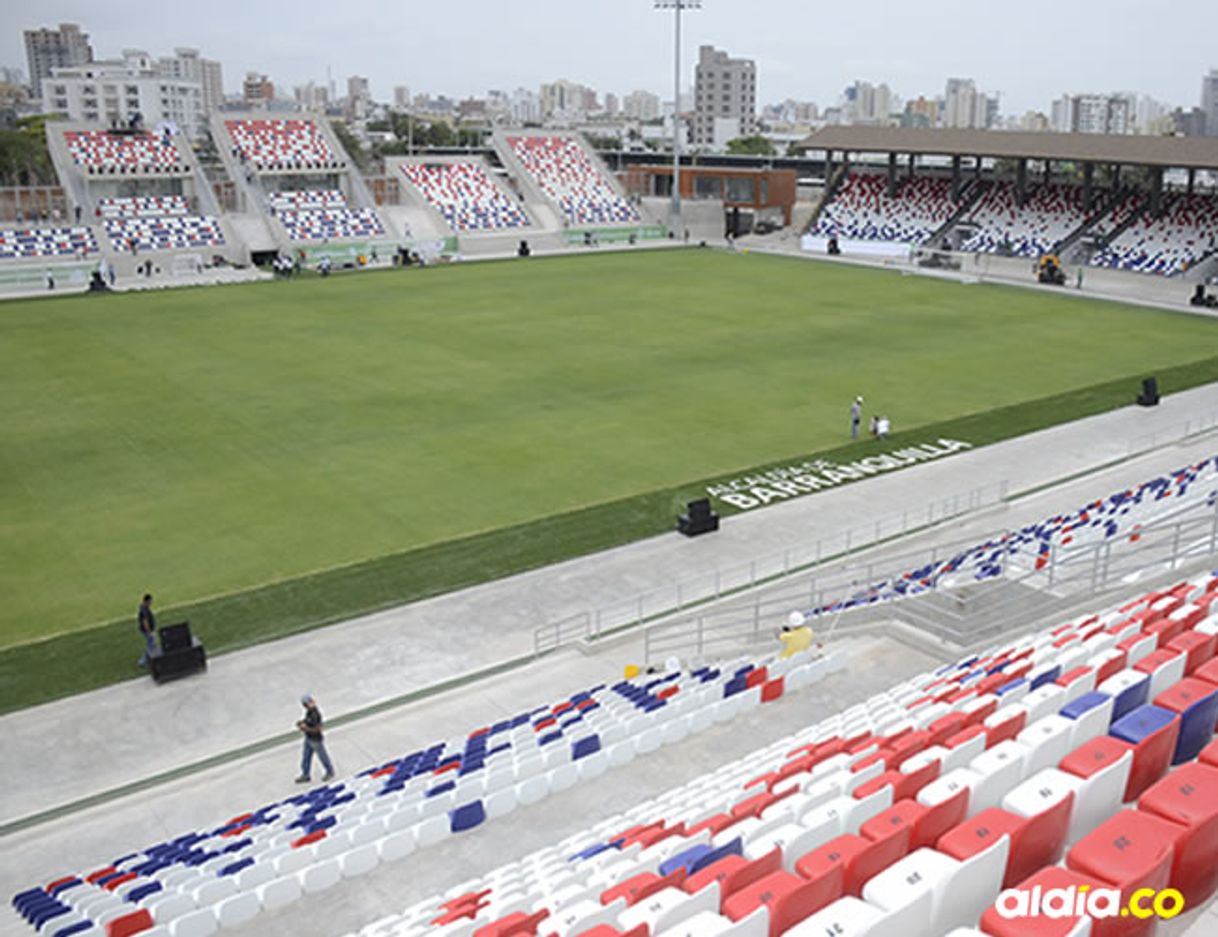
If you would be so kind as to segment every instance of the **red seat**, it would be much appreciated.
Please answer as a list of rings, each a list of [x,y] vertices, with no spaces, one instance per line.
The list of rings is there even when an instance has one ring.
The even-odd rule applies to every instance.
[[[749,861],[738,855],[729,855],[702,869],[694,875],[686,878],[682,886],[683,890],[694,895],[715,880],[719,883],[721,908],[725,905],[727,898],[739,890],[782,868],[782,854],[780,849],[776,848],[757,860]]]
[[[806,854],[797,861],[796,871],[811,882],[816,882],[821,893],[832,890],[832,883],[840,877],[842,895],[859,896],[862,886],[869,878],[901,857],[898,851],[899,843],[885,842],[877,843],[855,834],[843,834]]]
[[[1132,893],[1140,888],[1163,889],[1169,885],[1175,847],[1184,829],[1151,814],[1132,810],[1121,810],[1080,840],[1067,852],[1066,865],[1070,869],[1100,880],[1121,891],[1122,907],[1127,904]],[[1154,932],[1155,920],[1143,920],[1131,915],[1095,921],[1100,926],[1095,933],[1104,937],[1143,937]]]
[[[763,905],[768,908],[769,937],[777,937],[793,926],[829,903],[818,884],[782,870],[769,874],[748,886],[737,891],[723,903],[723,914],[733,921],[740,921]]]
[[[541,921],[550,915],[548,910],[543,909],[531,915],[521,911],[512,913],[480,927],[473,932],[473,937],[534,937]]]
[[[1218,769],[1204,764],[1189,764],[1183,766],[1147,789],[1138,800],[1138,810],[1150,813],[1183,827],[1186,831],[1176,844],[1170,884],[1184,895],[1186,908],[1193,908],[1207,901],[1218,889]]]
[[[761,702],[771,702],[782,697],[784,692],[784,677],[780,677],[767,681],[762,685]]]
[[[993,937],[1076,937],[1080,932],[1081,917],[1048,917],[1031,913],[1040,909],[1029,906],[1026,910],[1031,916],[1006,916],[999,913],[996,905],[990,907],[983,915],[980,922],[982,931]],[[1086,888],[1090,890],[1107,886],[1103,883],[1082,874],[1056,866],[1050,866],[1039,870],[1019,884],[1019,890],[1029,903],[1034,889],[1039,888],[1041,894],[1053,889],[1073,889]],[[1023,907],[1012,907],[1008,911],[1025,911]],[[1004,898],[1008,903],[1014,899]]]
[[[766,667],[762,667],[751,671],[746,675],[745,686],[750,689],[764,683],[768,678],[768,671]]]
[[[947,739],[955,735],[966,728],[969,722],[968,717],[963,712],[952,712],[940,717],[929,724],[927,731],[927,747],[934,745],[941,745]]]
[[[1126,801],[1134,800],[1167,771],[1178,741],[1180,721],[1176,714],[1152,705],[1138,707],[1112,724],[1109,734],[1133,747],[1133,760],[1124,797]]]
[[[1008,706],[1009,713],[1005,710],[999,711],[987,719],[985,729],[987,749],[991,748],[1003,741],[1014,740],[1026,726],[1027,716],[1027,711],[1021,708],[1017,709]]]
[[[1008,863],[1007,887],[1035,873],[1038,868],[1058,863],[1065,845],[1075,802],[1075,791],[1082,789],[1079,780],[1057,769],[1046,769],[1016,787],[1002,800],[1002,809],[1024,820],[1024,825],[1013,837]]]
[[[743,868],[750,863],[740,854],[729,854],[704,867],[694,874],[687,877],[681,886],[684,891],[690,894],[694,894],[706,887],[712,882],[718,882],[722,891],[723,885],[731,874]]]
[[[1126,664],[1126,655],[1123,650],[1113,649],[1107,652],[1106,658],[1096,670],[1095,685],[1097,687],[1110,677],[1124,669]]]
[[[1074,668],[1059,676],[1054,682],[1065,690],[1068,701],[1094,689],[1096,676],[1095,672],[1091,667],[1081,666]]]
[[[1172,639],[1167,645],[1168,649],[1181,652],[1186,655],[1185,674],[1191,676],[1198,668],[1212,659],[1218,646],[1218,635],[1209,635],[1189,630]]]
[[[1197,678],[1218,686],[1218,657],[1199,666],[1192,675]]]
[[[153,917],[147,909],[140,909],[113,919],[106,924],[106,937],[127,937],[151,929],[154,925]]]
[[[846,858],[843,853],[828,848],[828,843],[801,856],[795,863],[796,873],[815,887],[816,900],[826,906],[842,897],[845,889]]]
[[[1157,635],[1158,648],[1164,648],[1168,642],[1183,633],[1185,626],[1182,620],[1173,620],[1167,617],[1161,617],[1143,628],[1144,633]]]

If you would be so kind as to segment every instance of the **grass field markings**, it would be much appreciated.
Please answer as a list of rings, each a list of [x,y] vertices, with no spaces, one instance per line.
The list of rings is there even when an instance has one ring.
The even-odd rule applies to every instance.
[[[15,833],[181,779],[197,773],[228,764],[283,746],[299,742],[299,732],[289,731],[261,739],[179,766],[0,824],[0,837]],[[327,728],[342,727],[487,679],[517,670],[549,656],[549,651],[522,655],[454,676],[400,695],[373,703],[326,719]]]

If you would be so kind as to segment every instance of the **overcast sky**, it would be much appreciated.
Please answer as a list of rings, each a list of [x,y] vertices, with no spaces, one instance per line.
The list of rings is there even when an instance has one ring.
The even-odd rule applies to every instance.
[[[246,70],[264,72],[285,92],[309,79],[324,81],[328,65],[342,92],[348,74],[369,76],[375,100],[389,100],[394,85],[407,84],[413,93],[481,95],[491,88],[509,90],[563,77],[621,95],[641,87],[672,98],[672,14],[653,10],[653,0],[472,0],[422,3],[409,0],[273,0],[146,1],[6,0],[0,7],[0,63],[27,69],[21,30],[76,21],[90,34],[96,57],[114,57],[126,46],[166,55],[176,46],[195,46],[223,64],[226,91],[236,91]],[[1147,0],[1062,3],[1058,0],[1025,0],[1021,3],[929,4],[900,0],[705,0],[703,10],[685,14],[683,87],[692,84],[692,66],[699,44],[712,44],[758,63],[759,105],[794,98],[828,106],[856,79],[884,82],[904,98],[941,94],[947,76],[973,77],[981,90],[1000,93],[1004,114],[1048,109],[1052,99],[1067,91],[1136,90],[1174,105],[1197,106],[1202,74],[1218,65],[1218,1],[1180,0],[1159,6]]]

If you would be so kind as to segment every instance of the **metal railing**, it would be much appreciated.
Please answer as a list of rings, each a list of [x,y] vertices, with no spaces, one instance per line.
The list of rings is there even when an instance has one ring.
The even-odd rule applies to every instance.
[[[1159,575],[1218,556],[1218,501],[1210,499],[1185,512],[1157,520],[1108,540],[1075,547],[1054,547],[1042,568],[1010,569],[1010,574],[989,580],[945,586],[911,597],[889,600],[820,617],[823,639],[898,618],[940,640],[964,646],[1025,626],[1056,612]],[[737,652],[770,641],[793,609],[833,605],[833,589],[826,590],[824,577],[807,576],[680,621],[653,624],[644,627],[644,660],[649,663],[673,655],[684,657],[718,656]],[[838,584],[850,579],[840,598],[875,579],[848,569],[836,572]],[[903,571],[883,578],[893,578],[911,567],[908,561],[885,559],[886,569]],[[932,562],[936,551],[928,551],[919,558]],[[949,551],[938,547],[940,557]]]
[[[575,641],[595,637],[621,628],[640,625],[657,618],[716,601],[764,584],[777,582],[877,544],[935,526],[984,508],[1004,504],[1008,494],[1008,481],[982,486],[880,519],[728,567],[718,568],[644,592],[623,601],[583,611],[534,629],[534,650],[539,654]]]

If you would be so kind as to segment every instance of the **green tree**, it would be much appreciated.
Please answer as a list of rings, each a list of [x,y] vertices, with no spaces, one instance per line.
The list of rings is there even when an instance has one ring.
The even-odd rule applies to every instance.
[[[345,123],[338,121],[332,121],[331,126],[336,136],[352,161],[360,170],[366,169],[369,161],[369,154],[351,132]]]
[[[768,156],[776,155],[776,151],[771,141],[760,135],[738,138],[731,140],[727,143],[727,153],[733,155],[745,155]]]
[[[46,115],[19,118],[11,129],[0,130],[0,183],[10,186],[25,186],[54,185],[57,181],[47,146],[45,129]]]

